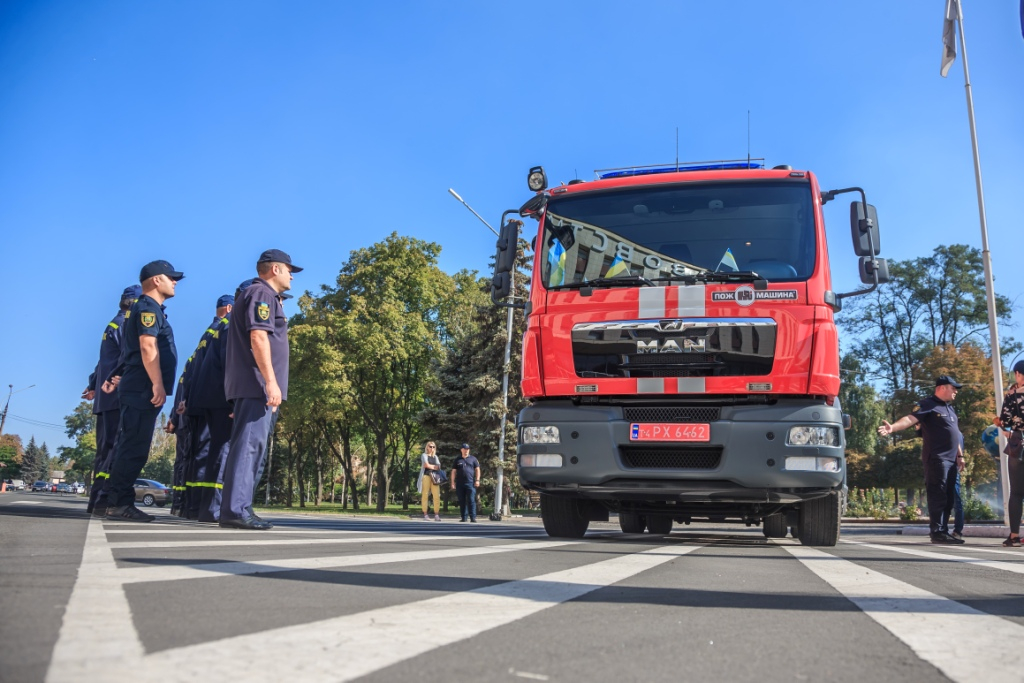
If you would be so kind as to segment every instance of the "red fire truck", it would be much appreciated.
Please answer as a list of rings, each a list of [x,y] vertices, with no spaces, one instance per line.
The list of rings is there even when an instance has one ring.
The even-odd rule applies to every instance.
[[[763,525],[765,537],[792,535],[806,545],[835,546],[846,496],[844,416],[837,400],[840,385],[838,335],[833,317],[846,297],[869,292],[889,278],[886,261],[879,258],[877,216],[860,187],[821,191],[814,174],[782,165],[768,170],[757,160],[599,170],[595,181],[575,181],[549,189],[542,167],[530,168],[527,185],[535,194],[517,213],[538,220],[530,295],[526,303],[507,302],[521,221],[503,215],[491,295],[497,305],[525,306],[528,322],[523,342],[522,389],[531,404],[518,414],[518,471],[524,487],[540,493],[542,520],[549,536],[582,537],[591,521],[607,521],[614,511],[624,532],[668,534],[674,522],[729,521]],[[851,206],[852,237],[866,289],[840,294],[832,289],[822,205],[846,191],[861,195]]]

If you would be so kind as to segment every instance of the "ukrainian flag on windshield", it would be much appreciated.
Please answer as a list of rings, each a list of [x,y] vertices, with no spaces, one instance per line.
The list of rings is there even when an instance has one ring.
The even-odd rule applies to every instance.
[[[558,286],[564,284],[565,274],[566,251],[560,242],[556,238],[548,252],[549,274],[550,272],[548,286]]]
[[[716,271],[720,271],[724,268],[733,271],[739,271],[739,267],[731,251],[731,248],[727,248],[727,250],[716,268]]]
[[[604,276],[605,277],[615,277],[623,275],[630,275],[627,264],[618,256],[615,256]]]

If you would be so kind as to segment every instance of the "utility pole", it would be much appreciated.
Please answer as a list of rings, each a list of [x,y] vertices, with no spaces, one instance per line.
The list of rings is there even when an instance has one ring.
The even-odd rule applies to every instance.
[[[9,394],[4,408],[2,413],[0,413],[0,434],[3,434],[3,428],[5,424],[11,398],[13,394],[35,387],[37,385],[31,385],[17,391],[13,391],[13,384],[9,384]]]
[[[509,371],[511,356],[511,348],[513,329],[513,322],[514,308],[508,307],[506,328],[507,336],[504,357],[504,368],[502,385],[503,399],[503,409],[500,423],[499,432],[497,479],[494,506],[494,517],[499,521],[503,512],[504,461],[505,433],[507,424]],[[494,235],[499,236],[498,232],[457,193],[451,187],[448,192],[477,217]],[[509,275],[510,275],[512,297],[514,300],[515,286],[515,265]],[[518,250],[518,237],[513,248]]]

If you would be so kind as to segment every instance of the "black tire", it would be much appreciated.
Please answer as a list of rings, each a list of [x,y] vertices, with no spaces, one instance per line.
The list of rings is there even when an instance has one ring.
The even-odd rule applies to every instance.
[[[582,538],[587,530],[589,523],[580,513],[575,499],[541,494],[541,515],[545,530],[549,536],[559,538]]]
[[[646,526],[646,517],[637,513],[627,512],[619,512],[619,523],[621,530],[625,533],[643,533]]]
[[[157,503],[157,507],[161,507],[161,508],[166,506],[166,500],[165,502],[159,503]]]
[[[669,535],[671,532],[673,521],[671,517],[665,516],[647,516],[647,528],[652,535]]]
[[[784,538],[787,534],[788,530],[785,515],[777,513],[772,515],[766,516],[763,520],[763,533],[766,538]]]
[[[834,492],[824,497],[804,502],[800,507],[799,540],[803,545],[814,546],[833,547],[837,544],[840,534],[842,501],[838,493]]]
[[[155,499],[152,494],[145,494],[142,500],[142,504],[147,507],[154,505]]]

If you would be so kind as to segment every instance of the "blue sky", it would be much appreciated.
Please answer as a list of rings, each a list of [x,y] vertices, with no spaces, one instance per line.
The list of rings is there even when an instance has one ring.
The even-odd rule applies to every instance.
[[[495,238],[446,192],[452,186],[491,222],[528,198],[526,170],[542,163],[554,181],[593,177],[593,169],[674,161],[676,128],[682,161],[746,157],[748,109],[753,156],[815,172],[825,188],[862,185],[879,212],[884,257],[903,259],[924,255],[940,244],[981,244],[961,63],[939,77],[943,0],[832,2],[474,2],[63,2],[5,0],[0,7],[0,286],[12,294],[0,343],[0,388],[37,386],[13,397],[6,430],[57,445],[67,442],[61,430],[24,421],[57,424],[73,408],[96,359],[101,331],[116,310],[117,296],[149,259],[166,258],[188,275],[167,307],[182,355],[187,355],[212,316],[216,298],[249,276],[262,249],[280,247],[307,269],[295,279],[296,293],[332,282],[349,252],[397,231],[442,244],[442,268],[487,270]],[[1018,274],[1024,170],[1024,48],[1017,0],[963,0],[997,290],[1018,301],[1018,317],[1024,313],[1024,280]],[[827,206],[831,258],[838,290],[857,287],[856,261],[849,243],[846,200]]]

